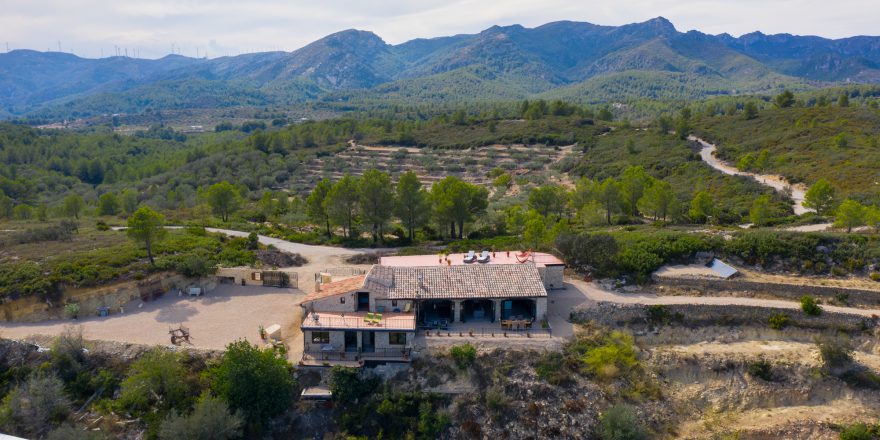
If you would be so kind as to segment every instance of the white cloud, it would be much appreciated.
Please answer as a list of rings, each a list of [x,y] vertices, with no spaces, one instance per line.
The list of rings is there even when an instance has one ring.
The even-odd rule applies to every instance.
[[[204,54],[206,48],[210,56],[269,50],[293,50],[330,33],[349,28],[371,30],[394,45],[413,38],[478,32],[492,25],[522,24],[530,27],[557,20],[587,21],[598,24],[617,25],[646,20],[661,15],[669,19],[682,31],[694,29],[709,33],[729,33],[737,35],[758,30],[767,33],[812,34],[835,38],[864,34],[878,34],[875,17],[880,16],[880,3],[875,0],[836,0],[833,5],[821,0],[530,0],[381,0],[377,1],[325,0],[319,2],[297,0],[97,0],[0,0],[0,36],[13,48],[56,49],[60,40],[63,50],[91,57],[111,54],[116,46],[140,51],[142,57],[159,57],[168,53],[173,45],[186,55]]]

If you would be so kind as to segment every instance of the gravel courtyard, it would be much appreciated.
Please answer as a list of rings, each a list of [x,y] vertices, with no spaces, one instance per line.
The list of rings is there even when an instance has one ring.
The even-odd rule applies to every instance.
[[[65,326],[73,324],[81,325],[86,339],[103,340],[152,345],[170,345],[169,329],[181,324],[191,331],[193,347],[209,349],[222,349],[229,343],[243,338],[253,343],[260,343],[258,327],[278,324],[282,326],[282,336],[287,340],[289,329],[295,326],[297,303],[306,294],[297,289],[284,289],[254,286],[218,285],[216,289],[201,297],[179,297],[173,294],[167,294],[158,300],[143,304],[141,308],[137,307],[140,301],[130,302],[124,314],[115,314],[108,317],[87,317],[77,321],[63,320],[35,324],[0,323],[0,337],[12,339],[24,339],[31,335],[56,335],[62,332]]]

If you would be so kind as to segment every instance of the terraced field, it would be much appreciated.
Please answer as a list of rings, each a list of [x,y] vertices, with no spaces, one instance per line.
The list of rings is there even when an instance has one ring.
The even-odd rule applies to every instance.
[[[495,168],[501,168],[519,180],[539,184],[545,182],[566,183],[568,178],[552,168],[553,164],[558,162],[573,150],[574,146],[557,147],[540,145],[496,145],[467,149],[446,149],[382,146],[360,145],[351,140],[348,148],[334,155],[314,158],[306,164],[306,172],[292,183],[292,190],[298,193],[308,193],[320,179],[327,177],[332,181],[339,180],[345,173],[360,176],[366,170],[372,168],[387,172],[395,179],[406,171],[414,171],[427,187],[449,175],[456,176],[468,182],[491,187],[492,179],[489,172]]]

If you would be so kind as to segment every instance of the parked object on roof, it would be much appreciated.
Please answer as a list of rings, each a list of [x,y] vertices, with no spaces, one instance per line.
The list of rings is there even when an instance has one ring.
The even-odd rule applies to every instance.
[[[268,339],[279,341],[281,340],[281,326],[278,324],[269,325],[265,330]]]
[[[488,263],[490,259],[490,256],[488,251],[486,250],[485,249],[477,260],[480,263]]]
[[[738,273],[736,269],[729,265],[716,258],[707,265],[715,274],[720,277],[726,279],[730,278]]]
[[[476,260],[476,256],[475,251],[469,251],[463,260],[466,263],[472,263]]]

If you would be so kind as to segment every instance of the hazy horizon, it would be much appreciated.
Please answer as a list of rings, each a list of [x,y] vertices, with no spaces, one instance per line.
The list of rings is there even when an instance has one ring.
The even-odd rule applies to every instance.
[[[660,16],[669,19],[679,31],[697,30],[709,34],[727,33],[736,36],[758,31],[768,34],[784,33],[836,38],[878,34],[873,18],[880,15],[880,3],[861,0],[840,0],[830,9],[826,2],[811,0],[768,1],[746,0],[734,2],[712,1],[635,0],[622,5],[610,0],[595,1],[590,4],[571,4],[563,0],[549,0],[540,3],[522,0],[498,1],[457,0],[449,2],[430,0],[415,4],[401,0],[385,0],[353,5],[339,0],[330,0],[317,5],[309,2],[272,0],[195,0],[183,2],[168,0],[121,0],[108,5],[95,0],[79,1],[74,5],[58,0],[40,0],[29,2],[0,0],[2,37],[9,50],[26,49],[70,53],[86,58],[109,57],[117,54],[156,60],[173,52],[188,57],[216,57],[268,51],[293,51],[327,35],[347,29],[357,29],[374,32],[390,44],[398,44],[417,38],[431,38],[459,34],[474,34],[494,25],[506,26],[516,24],[531,28],[553,21],[574,21],[613,26],[645,21]]]

